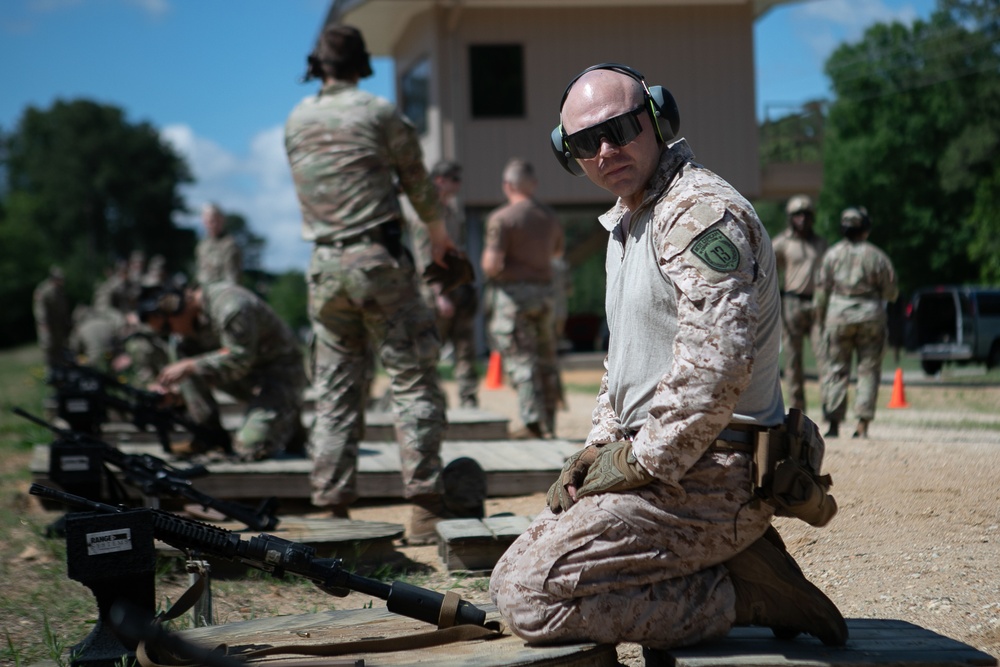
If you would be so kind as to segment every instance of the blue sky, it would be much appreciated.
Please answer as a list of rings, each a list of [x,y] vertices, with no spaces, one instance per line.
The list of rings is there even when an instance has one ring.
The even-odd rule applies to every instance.
[[[58,99],[85,98],[123,108],[130,122],[150,122],[187,160],[197,181],[183,192],[194,213],[206,199],[218,202],[224,209],[244,215],[253,229],[268,240],[263,262],[268,270],[305,269],[310,248],[300,238],[299,213],[282,145],[283,122],[294,104],[316,86],[297,82],[330,0],[2,0],[0,10],[0,128],[11,132],[27,105],[45,109]],[[808,0],[774,8],[755,27],[758,116],[783,116],[789,106],[829,95],[829,86],[821,70],[824,60],[840,42],[858,40],[871,23],[926,19],[934,8],[934,0]],[[392,61],[374,59],[375,76],[361,83],[368,90],[392,98]],[[196,214],[178,219],[178,224],[200,227]]]

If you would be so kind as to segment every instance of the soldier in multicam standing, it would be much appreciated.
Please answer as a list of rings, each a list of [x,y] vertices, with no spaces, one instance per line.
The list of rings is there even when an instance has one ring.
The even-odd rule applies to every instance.
[[[147,292],[139,308],[141,319],[157,332],[169,332],[181,338],[187,352],[199,352],[168,365],[159,372],[157,388],[169,393],[180,392],[192,420],[217,431],[221,429],[218,405],[210,390],[216,387],[247,404],[244,420],[233,442],[234,453],[242,461],[254,461],[272,457],[286,451],[301,453],[306,436],[301,417],[307,378],[300,344],[287,324],[261,299],[251,291],[229,282],[218,282],[182,290],[170,287]]]
[[[609,62],[584,71],[565,89],[559,126],[551,134],[559,163],[619,197],[617,204],[599,220],[608,233],[606,306],[611,345],[586,447],[570,458],[550,492],[548,505],[499,560],[490,581],[491,596],[513,632],[530,642],[636,642],[651,649],[666,649],[724,635],[735,625],[753,624],[818,635],[827,644],[842,645],[848,630],[837,608],[804,577],[770,526],[772,510],[754,499],[750,484],[753,434],[783,422],[784,410],[778,374],[779,296],[772,244],[751,205],[721,178],[694,162],[686,140],[674,141],[680,117],[667,91],[648,87],[636,70]]]
[[[72,315],[68,298],[65,291],[65,277],[60,267],[52,266],[48,276],[35,289],[33,295],[33,312],[36,328],[37,341],[43,353],[46,365],[50,369],[65,362],[68,351],[68,343],[72,325]]]
[[[819,344],[818,323],[814,315],[812,301],[814,295],[816,275],[827,246],[826,240],[816,234],[813,228],[815,212],[811,198],[806,195],[797,195],[790,198],[786,207],[788,226],[773,241],[778,273],[782,276],[782,340],[785,359],[785,374],[786,396],[790,398],[790,407],[805,411],[806,406],[803,355],[804,338],[808,335],[818,364],[823,360]]]
[[[841,215],[841,229],[845,238],[832,246],[825,256],[820,269],[815,297],[816,316],[821,324],[826,356],[823,366],[821,388],[824,416],[830,424],[826,437],[839,437],[839,425],[846,416],[847,396],[853,355],[857,354],[857,391],[854,408],[858,421],[853,437],[868,438],[868,425],[874,419],[882,365],[888,334],[886,303],[894,301],[899,294],[893,263],[882,250],[867,241],[871,226],[867,211],[863,208],[846,208]]]
[[[444,293],[439,284],[422,281],[421,292],[429,306],[436,314],[442,345],[451,341],[454,358],[454,377],[457,382],[460,407],[477,407],[479,377],[476,366],[475,319],[478,312],[479,300],[475,284],[464,284]],[[466,221],[462,212],[457,208],[455,200],[461,184],[461,166],[453,161],[443,160],[433,165],[430,175],[437,190],[444,214],[445,225],[449,235],[459,248],[464,250],[467,242]],[[402,202],[408,232],[418,275],[433,262],[425,224],[418,217],[407,199]]]
[[[513,437],[551,437],[555,435],[555,415],[560,396],[556,333],[553,319],[555,301],[552,260],[563,253],[564,234],[556,213],[536,200],[537,181],[533,167],[522,159],[511,159],[505,167],[502,176],[502,188],[508,203],[490,214],[486,222],[485,245],[481,260],[483,273],[490,280],[489,297],[489,331],[492,342],[500,353],[513,387],[518,394],[520,414],[525,429]]]
[[[312,434],[312,502],[338,516],[348,516],[347,507],[357,499],[358,447],[363,433],[368,350],[374,350],[390,378],[405,497],[414,505],[407,538],[412,544],[436,540],[435,524],[445,516],[440,445],[446,423],[445,400],[437,373],[440,345],[434,314],[419,295],[413,263],[402,249],[401,211],[397,200],[397,182],[426,226],[433,260],[442,266],[446,251],[455,248],[445,228],[437,192],[423,164],[419,139],[412,123],[389,102],[359,89],[356,82],[372,73],[363,37],[354,27],[335,25],[325,28],[309,61],[307,77],[324,81],[318,94],[307,97],[293,110],[286,123],[286,148],[303,215],[303,238],[315,243],[308,273],[309,309],[314,335],[313,381],[317,396],[315,425]]]
[[[201,285],[224,280],[240,285],[242,278],[242,255],[235,238],[224,232],[225,217],[221,209],[214,203],[206,203],[202,209],[202,218],[205,234],[196,247],[196,281]]]

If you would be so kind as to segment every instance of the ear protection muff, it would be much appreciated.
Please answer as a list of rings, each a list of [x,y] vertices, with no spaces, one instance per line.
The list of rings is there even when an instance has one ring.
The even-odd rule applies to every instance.
[[[574,84],[585,74],[591,71],[605,69],[620,72],[640,82],[645,92],[645,100],[653,126],[656,130],[658,143],[665,143],[678,135],[680,122],[679,111],[675,99],[669,91],[661,86],[648,87],[643,75],[629,66],[616,63],[602,63],[587,68],[574,77],[566,87],[562,96],[559,109],[560,114],[567,97]],[[575,176],[582,176],[584,171],[570,153],[565,143],[566,134],[561,123],[550,132],[550,145],[557,160],[567,171]]]

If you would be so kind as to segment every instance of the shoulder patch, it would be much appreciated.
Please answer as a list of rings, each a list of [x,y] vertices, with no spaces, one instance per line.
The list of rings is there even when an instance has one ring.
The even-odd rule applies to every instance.
[[[727,273],[736,269],[740,263],[740,254],[735,244],[719,229],[715,228],[707,231],[695,239],[690,251],[711,268],[717,271]]]

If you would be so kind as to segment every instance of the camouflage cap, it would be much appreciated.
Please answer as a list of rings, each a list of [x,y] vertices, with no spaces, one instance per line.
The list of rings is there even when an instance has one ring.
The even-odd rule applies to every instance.
[[[812,200],[808,195],[801,194],[791,197],[788,201],[786,207],[786,214],[790,216],[797,213],[806,212],[811,214],[815,213]]]
[[[854,229],[861,229],[869,227],[870,223],[867,211],[864,207],[851,207],[846,209],[842,212],[840,224],[843,230]]]
[[[463,252],[449,250],[444,257],[447,268],[441,266],[436,263],[430,263],[423,272],[423,279],[430,284],[440,284],[442,293],[446,293],[462,285],[474,282],[475,274],[471,263]]]

